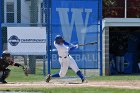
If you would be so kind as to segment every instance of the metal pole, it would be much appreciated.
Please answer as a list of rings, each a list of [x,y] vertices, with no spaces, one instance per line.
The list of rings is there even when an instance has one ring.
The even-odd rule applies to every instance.
[[[50,68],[50,63],[51,65],[50,58],[51,57],[50,54],[51,56],[50,48],[51,50],[50,46],[51,42],[49,41],[51,40],[50,37],[51,37],[50,34],[50,4],[51,0],[42,0],[44,1],[44,5],[45,11],[44,9],[45,15],[45,21],[46,25],[45,23],[46,27],[46,32],[47,36],[46,34],[47,44],[47,48],[46,52],[47,50],[46,56],[47,54],[48,64],[48,74],[50,74],[51,73]]]
[[[102,64],[103,66],[102,61],[102,51],[103,53],[102,48],[102,0],[100,0],[100,76],[102,76],[103,72],[103,71]]]
[[[127,0],[125,0],[125,18],[127,18]]]
[[[38,0],[31,0],[30,13],[30,23],[34,23],[35,24],[30,24],[30,26],[37,26],[38,18]],[[32,55],[29,55],[29,62],[30,74],[35,74],[36,73],[36,69],[35,71],[36,67],[36,56]]]
[[[0,0],[0,56],[1,58],[2,50],[2,26],[1,28],[2,20],[2,0]]]
[[[43,74],[45,78],[46,76],[46,56],[43,55]]]

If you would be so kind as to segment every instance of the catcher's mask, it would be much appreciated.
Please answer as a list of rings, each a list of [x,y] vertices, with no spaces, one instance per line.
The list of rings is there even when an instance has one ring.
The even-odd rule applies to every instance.
[[[6,57],[11,57],[11,54],[7,51],[3,51],[2,56],[3,59],[6,59]]]
[[[57,35],[55,38],[56,45],[57,44],[59,44],[64,42],[64,40],[62,36],[61,35]]]

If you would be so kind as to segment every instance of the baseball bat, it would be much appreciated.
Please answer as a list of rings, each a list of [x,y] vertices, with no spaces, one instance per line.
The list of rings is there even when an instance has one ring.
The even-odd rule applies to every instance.
[[[78,44],[78,46],[82,46],[91,45],[97,44],[97,42],[91,42],[83,44]]]

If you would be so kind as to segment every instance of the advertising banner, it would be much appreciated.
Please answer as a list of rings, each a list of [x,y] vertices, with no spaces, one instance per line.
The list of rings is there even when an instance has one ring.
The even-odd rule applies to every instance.
[[[44,27],[10,27],[6,28],[8,29],[7,31],[8,51],[10,51],[11,54],[16,55],[46,55],[46,28]]]

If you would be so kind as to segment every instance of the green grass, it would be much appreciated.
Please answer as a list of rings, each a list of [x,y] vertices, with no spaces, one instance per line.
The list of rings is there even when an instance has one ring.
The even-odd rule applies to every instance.
[[[25,76],[22,69],[19,67],[20,68],[16,67],[12,67],[14,66],[10,67],[11,71],[10,75],[7,79],[7,81],[12,82],[28,82],[39,81],[43,81],[44,79],[43,73],[43,69],[41,65],[38,65],[36,68],[36,74],[29,74],[28,77]],[[72,70],[68,70],[67,76],[75,76],[75,74]],[[54,73],[59,72],[59,69],[55,69],[50,71],[52,72],[50,73]]]
[[[30,82],[39,81],[43,81],[44,79],[43,74],[43,70],[41,65],[38,65],[36,69],[36,73],[35,75],[33,74],[29,74],[29,76],[27,77],[25,76],[21,68],[14,67],[10,67],[11,71],[11,73],[9,77],[7,79],[8,82]],[[140,80],[140,76],[138,75],[128,75],[114,76],[94,76],[94,75],[86,79],[91,80],[97,81],[100,80],[127,80],[125,81],[130,80]],[[76,76],[74,72],[72,70],[68,70],[67,76]],[[54,69],[56,70],[51,70],[52,73],[55,73],[59,71],[59,69]]]
[[[45,87],[47,88],[27,88],[29,89],[25,88],[5,88],[1,89],[0,87],[0,91],[4,90],[11,91],[26,91],[30,92],[32,91],[36,92],[51,93],[67,93],[65,92],[70,93],[140,93],[140,90],[132,89],[126,89],[110,88],[102,88],[90,87],[74,88],[65,88],[61,87],[53,88],[49,88]],[[44,80],[43,73],[41,65],[39,67],[38,65],[36,69],[36,73],[35,75],[31,75],[31,73],[28,77],[24,76],[24,74],[21,68],[14,67],[10,67],[11,71],[11,74],[7,79],[8,82],[31,82],[42,81]],[[122,81],[127,80],[125,81],[130,80],[140,80],[140,76],[136,75],[138,76],[132,75],[134,76],[129,75],[121,76],[105,76],[99,77],[101,76],[94,76],[93,74],[93,77],[87,78],[89,82],[91,79],[91,81],[95,80],[93,81],[98,81],[102,80],[104,81],[108,80],[112,81],[117,80],[124,80]],[[74,72],[71,70],[69,70],[67,75],[70,76],[76,76]],[[55,69],[57,70],[53,70],[50,72],[54,73],[59,71],[59,69]]]
[[[28,92],[34,92],[32,91],[36,92],[49,93],[140,93],[140,90],[132,89],[124,89],[110,88],[101,88],[91,87],[77,88],[66,88],[61,87],[57,88],[29,88],[28,89],[26,88],[27,89],[23,88],[14,89],[16,88],[11,89],[7,88],[3,89],[0,89],[0,90],[5,91],[3,90],[8,91],[19,91],[17,92],[21,91]]]
[[[11,71],[10,75],[7,79],[7,81],[12,82],[28,82],[39,81],[43,80],[43,75],[40,69],[41,68],[37,68],[36,70],[37,72],[36,73],[38,74],[33,75],[35,74],[30,74],[28,77],[24,75],[24,74],[23,70],[19,67],[20,68],[14,67],[9,68],[11,69]]]
[[[93,78],[87,78],[90,80],[98,80],[96,81],[101,80],[106,80],[111,81],[120,80],[124,80],[122,81],[126,80],[124,81],[133,80],[140,80],[140,76],[136,75],[123,75],[121,76],[96,76]]]

